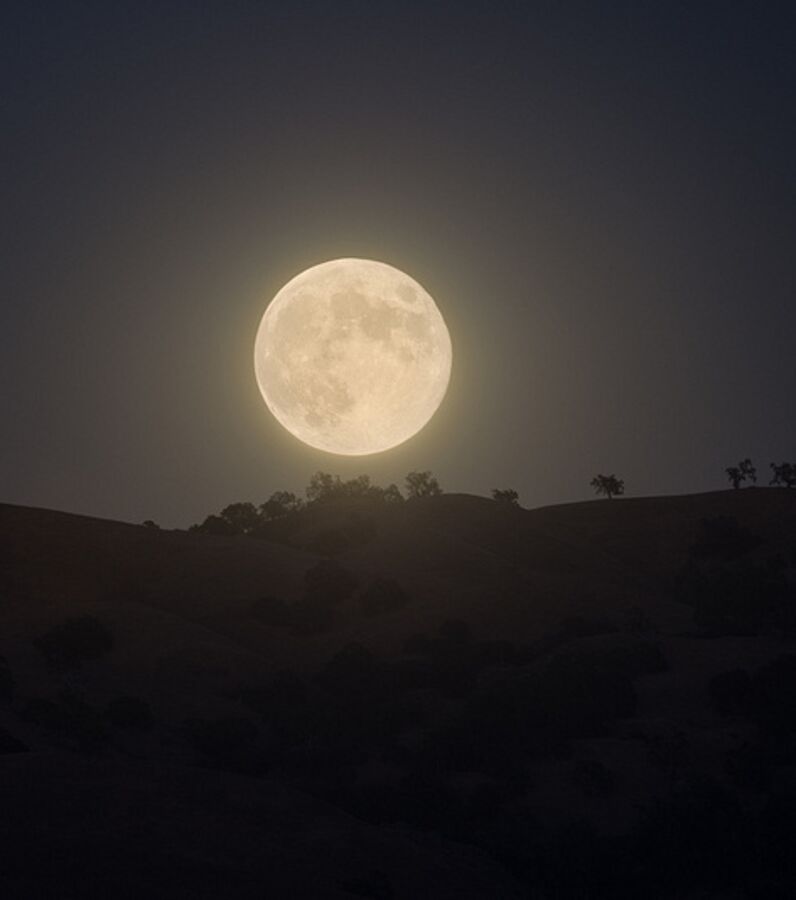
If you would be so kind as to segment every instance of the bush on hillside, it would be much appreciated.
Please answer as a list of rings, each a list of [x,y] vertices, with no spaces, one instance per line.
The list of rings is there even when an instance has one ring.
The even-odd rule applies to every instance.
[[[233,524],[218,515],[211,514],[205,518],[201,524],[193,525],[189,528],[189,531],[204,534],[218,536],[232,536],[238,533]]]
[[[0,701],[8,701],[13,697],[15,683],[13,676],[4,657],[0,657]]]
[[[367,616],[376,616],[394,612],[405,607],[409,603],[409,598],[396,580],[389,578],[375,578],[357,598],[357,606],[362,613]]]
[[[755,549],[762,543],[762,539],[741,526],[734,517],[727,516],[720,516],[713,518],[706,518],[701,520],[695,541],[690,550],[691,557],[698,560],[717,559],[729,561],[737,559]]]
[[[617,779],[613,772],[599,760],[591,759],[580,759],[575,761],[572,775],[573,781],[584,794],[589,797],[604,797],[615,793],[617,786]]]
[[[31,698],[20,709],[20,719],[33,723],[54,737],[60,739],[85,751],[93,751],[108,738],[108,728],[104,717],[81,697],[71,692],[62,692],[56,699],[42,698]]]
[[[0,755],[16,753],[29,751],[30,748],[4,728],[0,727]]]
[[[260,505],[259,510],[260,519],[267,521],[284,517],[300,511],[304,508],[304,504],[302,500],[296,497],[294,493],[286,491],[275,491],[267,501]]]
[[[720,715],[729,716],[742,716],[748,714],[752,690],[752,680],[748,672],[740,667],[717,674],[710,679],[708,687],[711,705]]]
[[[335,556],[350,549],[367,543],[373,539],[377,532],[377,527],[374,516],[354,510],[337,517],[335,524],[326,526],[313,534],[306,543],[306,548],[322,556]]]
[[[496,489],[498,488],[492,490],[492,499],[504,505],[519,507],[519,495],[517,491],[509,488],[505,489]]]
[[[712,706],[723,715],[734,715],[746,717],[756,724],[764,736],[781,738],[796,734],[796,654],[786,653],[761,666],[750,675],[746,670],[737,669],[718,674],[708,683]]]
[[[796,623],[796,600],[793,589],[786,580],[784,562],[778,557],[759,562],[743,557],[730,562],[700,564],[693,561],[684,568],[679,579],[682,600],[694,608],[694,623],[706,633],[712,635],[751,635],[770,628],[793,628]]]
[[[366,498],[387,503],[398,503],[404,500],[396,484],[390,484],[386,489],[372,483],[369,476],[363,475],[344,481],[337,475],[319,471],[313,475],[306,489],[307,500],[309,504],[323,503],[334,500],[345,499],[361,499]]]
[[[257,621],[272,627],[290,627],[293,623],[293,618],[291,606],[280,598],[265,596],[255,601],[250,608],[250,615]]]
[[[763,734],[775,737],[788,737],[796,734],[796,654],[785,653],[757,669],[752,678],[751,694],[749,706],[751,718],[758,726]]]
[[[253,771],[256,767],[256,744],[259,731],[250,719],[242,717],[225,717],[216,719],[188,719],[183,724],[183,730],[194,747],[209,764],[225,769],[236,771]]]
[[[104,624],[93,616],[83,616],[68,619],[47,631],[33,642],[51,666],[58,669],[66,669],[78,667],[83,663],[101,658],[111,650],[114,642],[112,634]]]
[[[358,579],[336,560],[326,559],[320,561],[307,570],[304,577],[305,587],[305,597],[317,598],[319,602],[331,606],[337,606],[351,596],[358,586]]]
[[[137,697],[124,695],[111,700],[106,707],[105,716],[111,727],[119,730],[138,731],[147,731],[151,729],[154,723],[154,717],[150,705],[144,700]]]

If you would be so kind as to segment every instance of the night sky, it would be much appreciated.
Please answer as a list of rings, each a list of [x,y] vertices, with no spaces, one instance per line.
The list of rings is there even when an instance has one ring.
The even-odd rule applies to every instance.
[[[769,461],[796,458],[796,5],[718,3],[458,4],[298,3],[25,3],[6,8],[2,23],[2,241],[0,328],[0,500],[182,527],[235,500],[263,501],[275,489],[301,490],[316,469],[397,482],[411,469],[432,469],[446,490],[486,494],[494,487],[515,487],[526,507],[586,498],[597,471],[624,476],[630,496],[722,489],[724,467],[751,455],[767,483]],[[454,346],[453,379],[440,411],[417,437],[384,455],[353,459],[322,454],[291,438],[266,411],[254,379],[251,350],[265,305],[286,281],[306,267],[337,256],[373,257],[401,268],[428,288],[447,320]]]

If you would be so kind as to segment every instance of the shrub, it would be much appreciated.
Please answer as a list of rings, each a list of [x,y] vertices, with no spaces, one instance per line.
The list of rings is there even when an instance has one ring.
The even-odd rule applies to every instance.
[[[350,511],[334,525],[330,525],[318,531],[307,543],[307,548],[321,555],[327,556],[335,556],[353,547],[360,546],[372,540],[376,533],[377,527],[373,516],[364,514],[359,511]]]
[[[255,601],[250,608],[250,615],[256,620],[273,627],[287,627],[293,624],[293,617],[291,606],[282,599],[266,596]]]
[[[752,679],[746,670],[738,668],[718,674],[711,679],[708,686],[711,705],[719,713],[725,716],[746,715],[749,710],[752,688]]]
[[[600,617],[590,617],[579,615],[565,617],[554,634],[557,643],[564,643],[572,640],[615,632],[617,628],[610,620]]]
[[[104,624],[91,615],[68,619],[54,627],[33,642],[52,667],[60,669],[74,668],[85,662],[98,659],[111,650],[113,646],[113,636]]]
[[[32,698],[21,708],[20,717],[25,721],[31,722],[53,735],[75,744],[82,750],[93,750],[108,737],[107,725],[103,717],[82,698],[70,692],[63,692],[54,700],[46,698]]]
[[[646,881],[659,887],[660,896],[696,896],[695,890],[700,887],[705,889],[701,896],[725,896],[733,894],[741,884],[745,884],[749,868],[755,864],[754,821],[743,808],[736,797],[714,782],[705,781],[688,785],[643,811],[639,826],[632,840],[631,854],[634,859],[643,859]]]
[[[141,731],[151,730],[154,720],[151,708],[147,702],[140,698],[132,696],[121,696],[109,702],[105,711],[105,716],[112,727],[122,730]]]
[[[573,781],[587,797],[603,797],[614,793],[616,789],[616,778],[611,770],[598,760],[590,759],[580,759],[575,762],[573,773]]]
[[[237,534],[247,534],[256,528],[260,521],[259,513],[255,507],[251,502],[238,502],[227,505],[221,512],[220,517],[229,527],[232,533]]]
[[[430,653],[432,646],[432,640],[427,636],[420,633],[415,633],[410,635],[403,641],[402,648],[403,653],[412,656],[424,656]]]
[[[738,669],[719,674],[710,681],[709,688],[712,705],[723,715],[739,715],[750,718],[766,737],[785,737],[796,733],[796,654],[783,654],[757,669],[751,676],[744,670]]]
[[[406,606],[408,602],[408,596],[394,579],[384,578],[377,578],[368,586],[358,599],[358,605],[363,614],[370,616],[380,615],[393,612]]]
[[[604,736],[609,733],[617,719],[632,716],[636,709],[636,693],[630,679],[602,666],[593,657],[562,655],[533,666],[511,670],[476,693],[464,710],[461,723],[466,737],[459,738],[483,756],[494,756],[492,746],[500,743],[505,750],[543,756],[560,753],[568,739]]]
[[[261,520],[269,520],[283,517],[301,511],[304,505],[302,500],[296,497],[292,492],[282,491],[275,491],[268,500],[259,507],[259,512]]]
[[[254,754],[258,732],[257,727],[246,717],[226,717],[212,720],[204,719],[189,719],[183,725],[183,729],[198,752],[210,763],[217,766],[234,770],[248,771],[254,768],[255,759]]]
[[[772,558],[764,562],[757,562],[744,558],[725,563],[700,565],[692,561],[682,572],[680,579],[683,600],[694,608],[694,623],[706,633],[717,635],[748,635],[755,634],[766,628],[777,627],[792,628],[794,621],[794,597],[784,573],[784,564],[780,558]]]
[[[0,701],[7,701],[12,698],[14,690],[14,679],[5,659],[0,656]]]
[[[241,694],[241,701],[248,708],[260,716],[269,733],[275,736],[281,741],[291,744],[305,740],[312,734],[315,723],[321,716],[321,712],[309,687],[303,679],[292,671],[284,671],[275,674],[271,681],[263,686],[244,689]]]
[[[444,641],[457,644],[461,644],[469,642],[472,638],[472,633],[470,627],[465,621],[456,619],[449,619],[440,624],[437,630],[438,637]]]
[[[513,489],[496,489],[498,488],[492,490],[492,499],[502,504],[517,507],[519,506],[519,496],[517,491]]]
[[[319,562],[305,572],[305,596],[315,598],[330,606],[337,606],[349,597],[359,584],[356,577],[335,560],[326,559]]]
[[[655,674],[668,671],[669,665],[659,644],[653,641],[630,641],[626,643],[620,643],[604,650],[603,655],[604,665],[612,669],[619,674],[632,679],[644,675]]]
[[[29,749],[24,743],[15,737],[2,727],[0,727],[0,755],[23,752],[27,752]]]
[[[372,652],[364,646],[355,642],[346,645],[332,657],[318,674],[318,680],[327,689],[334,693],[346,694],[368,692],[375,687],[380,670],[380,664]]]
[[[340,889],[345,893],[356,897],[365,898],[369,900],[392,900],[395,896],[389,877],[383,872],[375,870],[364,875],[345,880],[339,882]]]
[[[751,696],[749,705],[751,717],[764,734],[780,737],[796,734],[796,654],[783,654],[760,668],[753,674]]]
[[[208,515],[201,524],[191,526],[188,531],[217,536],[231,536],[239,533],[234,526],[230,522],[218,515]]]
[[[729,516],[701,519],[696,540],[690,550],[692,557],[699,560],[708,559],[734,560],[756,548],[762,543],[761,538],[741,527],[735,518]]]

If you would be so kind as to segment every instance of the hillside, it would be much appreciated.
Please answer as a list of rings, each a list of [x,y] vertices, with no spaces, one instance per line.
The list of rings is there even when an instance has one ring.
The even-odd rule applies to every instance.
[[[588,838],[574,844],[576,856],[595,840],[608,841],[606,861],[646,838],[642,809],[681,802],[685,786],[707,783],[755,815],[796,786],[796,714],[789,712],[796,619],[796,490],[750,489],[679,497],[620,499],[525,510],[462,494],[392,505],[361,501],[329,503],[275,523],[260,537],[222,537],[158,529],[0,504],[0,694],[0,742],[6,843],[17,850],[1,876],[24,897],[61,883],[64,896],[83,896],[85,866],[117,896],[261,896],[264,888],[295,896],[440,897],[567,896],[623,896],[624,884],[607,877],[605,892],[577,893],[578,865],[593,885],[595,859],[555,868],[557,840],[576,825]],[[218,849],[204,874],[190,862],[205,841]],[[50,867],[33,866],[30,844],[49,848]],[[88,637],[59,630],[72,619],[88,620]],[[662,877],[655,896],[675,896],[675,886]],[[628,875],[627,896],[638,888]]]

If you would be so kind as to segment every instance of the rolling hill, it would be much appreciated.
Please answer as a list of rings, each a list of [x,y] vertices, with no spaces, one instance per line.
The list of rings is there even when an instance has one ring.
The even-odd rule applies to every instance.
[[[769,666],[789,685],[788,655],[794,651],[793,587],[796,582],[796,490],[750,489],[689,496],[611,500],[526,510],[472,496],[450,495],[393,505],[355,499],[318,505],[251,536],[224,537],[159,529],[0,504],[0,651],[6,663],[0,735],[5,846],[14,849],[0,876],[20,896],[85,896],[89,882],[96,895],[205,896],[418,897],[587,896],[623,896],[614,880],[603,893],[576,894],[563,869],[552,867],[557,836],[580,823],[618,854],[640,827],[640,810],[675,799],[683,783],[705,778],[754,810],[796,786],[796,762],[789,725],[783,733],[738,699],[744,686],[720,693],[724,674],[742,669],[761,708],[784,700],[766,695]],[[778,754],[759,783],[733,776],[733,760],[769,751],[775,742]],[[48,865],[38,866],[31,847],[45,848]],[[108,644],[93,647],[92,626]]]

